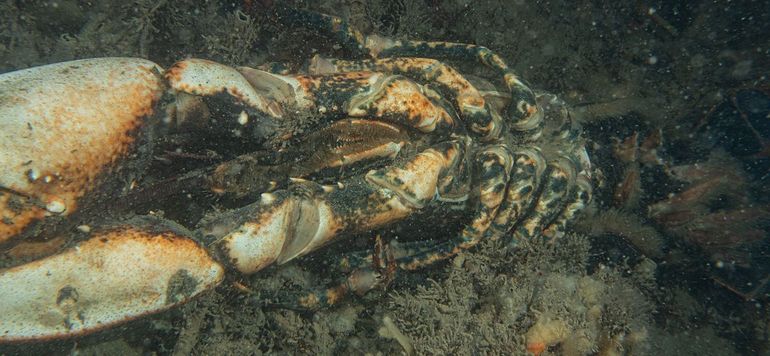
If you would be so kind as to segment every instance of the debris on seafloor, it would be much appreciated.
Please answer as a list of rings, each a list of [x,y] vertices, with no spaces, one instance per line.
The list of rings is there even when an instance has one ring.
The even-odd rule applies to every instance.
[[[605,341],[604,334],[627,350],[636,350],[637,355],[648,347],[641,336],[651,327],[649,316],[654,307],[642,291],[636,280],[624,277],[615,269],[601,266],[590,274],[588,270],[589,244],[585,237],[570,235],[558,244],[543,242],[526,243],[514,252],[506,252],[494,243],[486,244],[479,253],[462,255],[460,262],[447,267],[448,275],[442,283],[434,282],[427,286],[418,286],[414,294],[395,293],[388,308],[399,328],[413,340],[417,354],[462,354],[477,351],[494,354],[522,354],[528,351],[537,355],[556,350],[565,355],[582,355],[616,345]]]
[[[383,337],[393,339],[397,341],[407,355],[414,355],[414,348],[410,339],[400,331],[389,316],[384,316],[382,320],[384,326],[378,330],[379,335]]]

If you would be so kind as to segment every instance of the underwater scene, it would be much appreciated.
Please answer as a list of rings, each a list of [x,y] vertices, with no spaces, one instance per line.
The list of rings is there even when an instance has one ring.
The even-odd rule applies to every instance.
[[[104,0],[0,1],[0,355],[769,355],[770,348],[770,1],[370,0]]]

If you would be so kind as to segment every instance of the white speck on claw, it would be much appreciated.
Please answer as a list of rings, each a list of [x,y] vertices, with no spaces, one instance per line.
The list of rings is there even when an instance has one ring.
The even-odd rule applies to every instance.
[[[39,176],[39,174],[36,170],[32,169],[31,169],[27,171],[27,176],[29,180],[33,182],[37,180]]]
[[[249,119],[248,115],[245,111],[241,111],[238,118],[238,123],[242,125],[246,125],[248,123]]]
[[[59,214],[63,213],[66,209],[65,203],[60,200],[56,199],[49,201],[45,208],[48,212],[52,213]]]
[[[261,203],[266,205],[270,204],[275,200],[275,196],[271,193],[265,193],[261,194]]]

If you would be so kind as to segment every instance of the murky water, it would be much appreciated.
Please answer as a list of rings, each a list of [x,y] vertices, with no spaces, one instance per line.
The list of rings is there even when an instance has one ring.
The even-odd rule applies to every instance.
[[[768,353],[768,307],[770,203],[770,6],[765,2],[646,2],[624,3],[431,0],[367,1],[86,1],[5,1],[0,4],[0,73],[71,60],[102,57],[145,57],[145,86],[121,86],[125,92],[111,91],[134,68],[124,62],[91,78],[87,61],[41,74],[40,70],[0,76],[0,282],[0,354],[321,354],[754,355]],[[222,63],[215,75],[185,79],[176,76],[200,62],[174,63],[193,57]],[[232,253],[241,241],[231,231],[257,231],[260,258]],[[107,254],[125,238],[147,248]],[[406,40],[466,43],[489,48],[412,43]],[[326,234],[340,237],[321,249],[312,238]],[[40,104],[22,114],[16,109],[31,102],[34,94]],[[142,300],[139,312],[128,313],[126,303]],[[449,67],[408,58],[435,57]],[[103,104],[108,96],[118,107],[114,116]],[[72,84],[64,94],[51,82]],[[374,55],[396,60],[371,64]],[[211,275],[195,274],[209,262]],[[258,68],[227,71],[225,66]]]

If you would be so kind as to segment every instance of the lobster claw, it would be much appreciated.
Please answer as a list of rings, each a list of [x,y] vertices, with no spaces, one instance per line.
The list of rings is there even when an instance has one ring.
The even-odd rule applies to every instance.
[[[0,342],[5,342],[62,338],[94,332],[184,303],[196,295],[217,285],[223,279],[224,269],[210,257],[207,251],[195,242],[167,227],[143,224],[142,228],[133,223],[106,229],[93,234],[92,238],[59,254],[0,271]]]
[[[162,69],[150,61],[132,58],[98,58],[53,64],[0,75],[0,165],[4,171],[0,178],[0,244],[15,238],[24,238],[35,233],[30,227],[34,223],[66,217],[94,202],[99,194],[89,194],[95,191],[117,192],[127,178],[116,173],[128,167],[139,168],[147,163],[147,159],[130,154],[147,141],[146,135],[152,127],[152,121],[158,117],[155,107],[165,89],[160,73]]]

